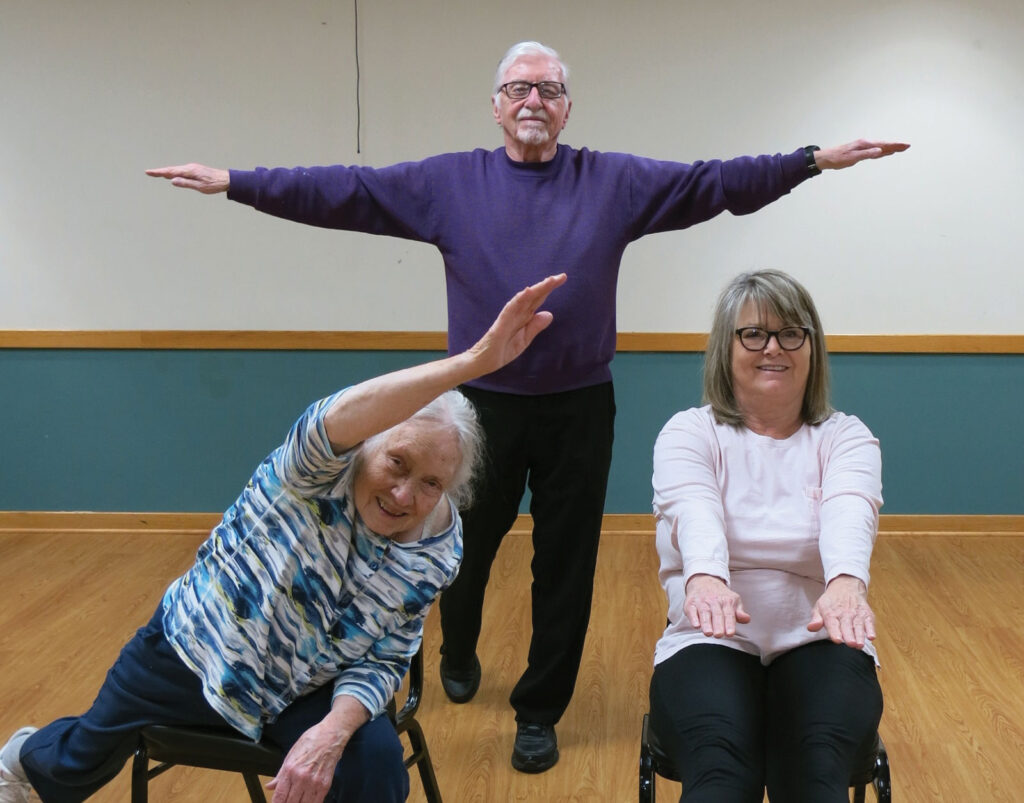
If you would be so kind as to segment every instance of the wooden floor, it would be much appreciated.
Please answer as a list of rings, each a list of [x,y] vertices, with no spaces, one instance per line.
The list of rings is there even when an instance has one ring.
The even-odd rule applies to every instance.
[[[894,798],[899,803],[922,801],[1024,801],[1024,538],[1014,536],[884,535],[876,548],[871,599],[879,620],[879,646],[886,708],[881,728],[891,758]],[[529,540],[522,535],[507,538],[495,567],[487,604],[480,655],[484,673],[481,691],[471,703],[457,707],[444,699],[437,680],[438,625],[435,611],[427,624],[427,682],[420,714],[446,801],[636,801],[639,727],[645,705],[653,647],[665,616],[651,537],[607,533],[602,544],[591,628],[575,697],[558,730],[562,761],[550,771],[536,777],[517,773],[508,766],[515,726],[506,698],[525,661],[529,628]],[[201,533],[45,533],[0,531],[0,733],[3,737],[24,723],[40,724],[86,707],[124,640],[149,617],[168,581],[189,566]],[[237,801],[247,799],[240,777],[180,767],[152,782],[152,801]],[[128,800],[127,770],[93,799],[100,801]],[[679,787],[659,779],[659,801],[677,800]],[[418,778],[412,777],[412,801],[423,800]]]

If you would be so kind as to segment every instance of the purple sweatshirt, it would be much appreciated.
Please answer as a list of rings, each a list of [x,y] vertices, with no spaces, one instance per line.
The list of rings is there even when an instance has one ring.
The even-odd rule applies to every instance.
[[[527,395],[565,391],[609,381],[616,342],[615,301],[619,265],[626,245],[646,234],[683,229],[727,211],[739,215],[753,212],[784,195],[809,176],[802,148],[790,154],[683,164],[559,145],[555,158],[545,163],[520,163],[507,158],[504,148],[438,155],[424,160],[381,168],[339,166],[230,172],[229,198],[270,214],[311,225],[406,238],[433,244],[441,251],[446,269],[449,353],[458,353],[473,345],[491,324],[506,301],[518,290],[551,274],[565,272],[569,279],[545,304],[555,320],[520,357],[502,369],[469,383],[483,389]]]

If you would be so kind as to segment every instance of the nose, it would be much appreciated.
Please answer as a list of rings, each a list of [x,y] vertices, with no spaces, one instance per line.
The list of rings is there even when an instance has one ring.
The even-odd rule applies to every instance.
[[[542,99],[539,92],[539,88],[537,86],[533,86],[525,100],[524,99],[524,104],[529,106],[532,108],[536,108],[542,106]]]
[[[778,334],[770,334],[766,343],[763,349],[764,352],[769,353],[777,353],[782,350],[778,340]],[[774,349],[773,346],[773,341],[774,343]]]
[[[397,481],[392,489],[392,495],[397,503],[404,506],[410,505],[414,497],[414,492],[412,482],[408,477]]]

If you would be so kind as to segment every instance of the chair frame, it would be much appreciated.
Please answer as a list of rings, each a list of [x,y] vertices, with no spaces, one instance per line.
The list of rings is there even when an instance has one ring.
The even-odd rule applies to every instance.
[[[663,752],[649,724],[649,713],[644,713],[642,725],[639,767],[639,803],[656,803],[655,776],[659,775],[671,781],[680,782],[679,774],[670,758]],[[891,779],[887,752],[880,735],[876,734],[875,755],[873,764],[868,772],[856,774],[851,779],[850,785],[854,790],[853,803],[864,803],[867,785],[873,786],[878,803],[891,803]]]
[[[132,768],[131,803],[148,803],[148,781],[175,766],[191,766],[238,773],[243,776],[252,803],[267,803],[259,776],[276,776],[285,756],[277,747],[261,742],[253,742],[232,729],[189,728],[170,726],[152,725],[142,729],[134,756]],[[428,803],[443,803],[422,728],[415,717],[422,697],[424,672],[422,646],[410,663],[407,695],[401,709],[396,709],[395,699],[389,701],[387,712],[399,735],[406,733],[412,751],[404,759],[405,768],[417,767]]]

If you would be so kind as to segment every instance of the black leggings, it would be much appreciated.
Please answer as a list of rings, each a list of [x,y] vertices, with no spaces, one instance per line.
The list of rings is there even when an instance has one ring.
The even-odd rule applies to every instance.
[[[860,651],[825,640],[790,650],[765,667],[757,657],[725,646],[702,644],[686,647],[656,666],[650,688],[651,727],[678,770],[683,784],[682,802],[761,803],[765,788],[772,803],[847,803],[850,777],[865,753],[871,749],[882,711],[882,696],[872,658]]]

